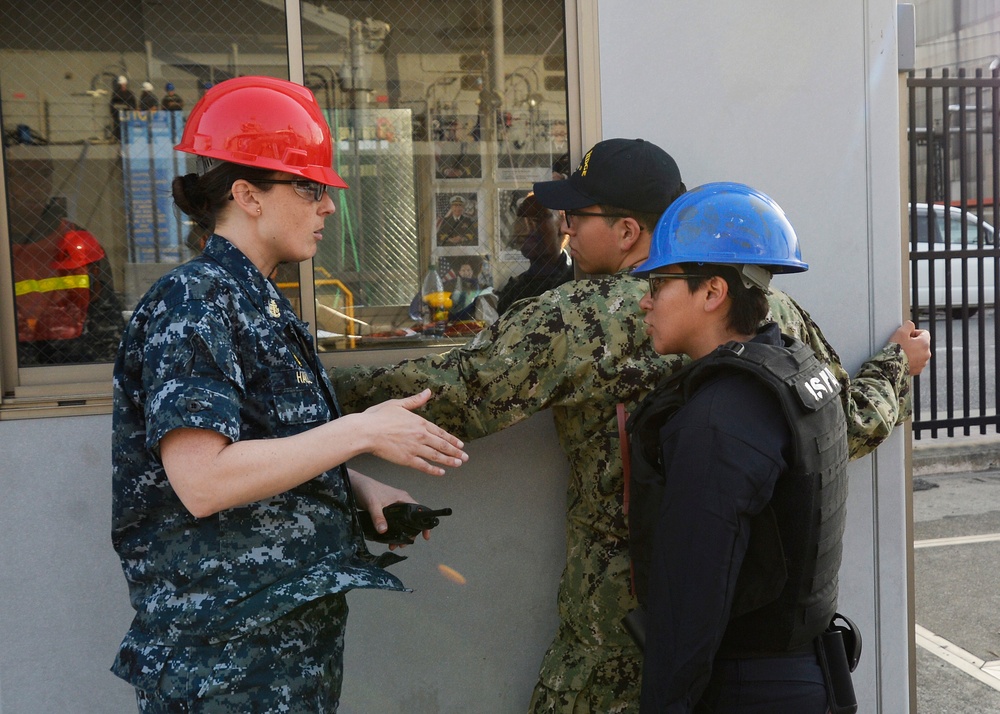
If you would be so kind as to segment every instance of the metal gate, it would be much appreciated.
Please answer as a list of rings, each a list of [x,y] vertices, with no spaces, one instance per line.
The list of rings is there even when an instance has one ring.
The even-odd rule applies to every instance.
[[[1000,156],[995,129],[1000,112],[1000,71],[986,77],[981,70],[968,77],[963,69],[954,77],[945,69],[936,78],[929,69],[922,78],[911,72],[907,82],[908,90],[910,290],[913,322],[930,331],[935,355],[925,372],[914,380],[914,437],[980,433],[998,431],[996,367],[1000,360],[996,286],[1000,283],[1000,251],[994,230],[1000,215]]]

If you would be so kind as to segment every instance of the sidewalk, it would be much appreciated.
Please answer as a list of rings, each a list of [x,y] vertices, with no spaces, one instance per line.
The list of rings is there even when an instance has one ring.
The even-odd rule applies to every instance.
[[[1000,588],[1000,580],[995,565],[1000,553],[1000,434],[976,435],[914,440],[913,445],[913,608],[915,624],[917,714],[994,714],[1000,710],[1000,676],[996,676],[1000,647],[996,626],[995,594]]]
[[[1000,434],[977,435],[930,438],[926,435],[921,439],[913,441],[913,477],[954,473],[977,472],[1000,470]]]

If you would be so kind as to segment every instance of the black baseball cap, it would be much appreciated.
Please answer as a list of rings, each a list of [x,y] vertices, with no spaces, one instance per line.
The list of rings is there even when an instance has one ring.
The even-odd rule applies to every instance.
[[[625,139],[617,138],[599,142],[585,154],[579,166],[568,179],[535,183],[533,189],[537,200],[546,207],[558,210],[579,209],[598,204],[647,213],[663,213],[682,186],[679,168],[673,158],[658,146],[642,139]]]

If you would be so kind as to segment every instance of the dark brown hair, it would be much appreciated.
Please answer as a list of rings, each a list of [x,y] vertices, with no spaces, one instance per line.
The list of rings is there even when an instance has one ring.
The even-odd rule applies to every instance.
[[[687,263],[680,265],[682,272],[698,275],[702,277],[687,279],[689,291],[694,293],[704,281],[715,276],[723,278],[728,285],[731,304],[727,319],[727,328],[741,335],[753,335],[768,313],[768,304],[765,292],[756,286],[748,288],[744,284],[737,268],[732,265]]]
[[[619,207],[600,205],[601,212],[624,214],[635,219],[640,225],[644,229],[648,232],[652,233],[663,213],[640,212]],[[680,182],[677,190],[668,203],[668,207],[678,198],[686,192],[686,188],[683,182]],[[615,217],[609,217],[604,219],[610,226],[619,218]]]
[[[256,181],[273,178],[276,172],[274,170],[249,167],[227,162],[222,162],[203,175],[192,173],[175,177],[172,183],[172,193],[175,204],[185,214],[193,218],[200,227],[208,231],[213,231],[219,214],[232,197],[232,186],[235,181],[242,179],[256,185]],[[259,187],[261,191],[270,190],[271,185],[262,183]]]

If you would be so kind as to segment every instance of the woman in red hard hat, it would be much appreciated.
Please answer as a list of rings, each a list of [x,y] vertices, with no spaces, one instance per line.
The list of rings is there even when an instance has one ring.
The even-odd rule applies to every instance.
[[[347,590],[355,588],[403,589],[401,582],[381,568],[399,559],[391,552],[375,558],[365,547],[354,506],[369,511],[379,531],[385,529],[382,507],[412,497],[345,468],[346,460],[364,452],[435,475],[466,460],[458,439],[410,412],[428,400],[430,392],[380,404],[360,414],[342,417],[306,326],[268,277],[279,263],[312,258],[334,204],[327,189],[348,187],[333,170],[330,131],[311,92],[297,84],[266,77],[244,77],[217,84],[194,106],[177,150],[197,156],[198,172],[174,179],[174,198],[179,208],[211,232],[202,255],[159,279],[139,303],[123,337],[114,371],[113,542],[122,562],[136,616],[111,670],[136,687],[140,711],[237,711],[336,712],[340,689]]]

